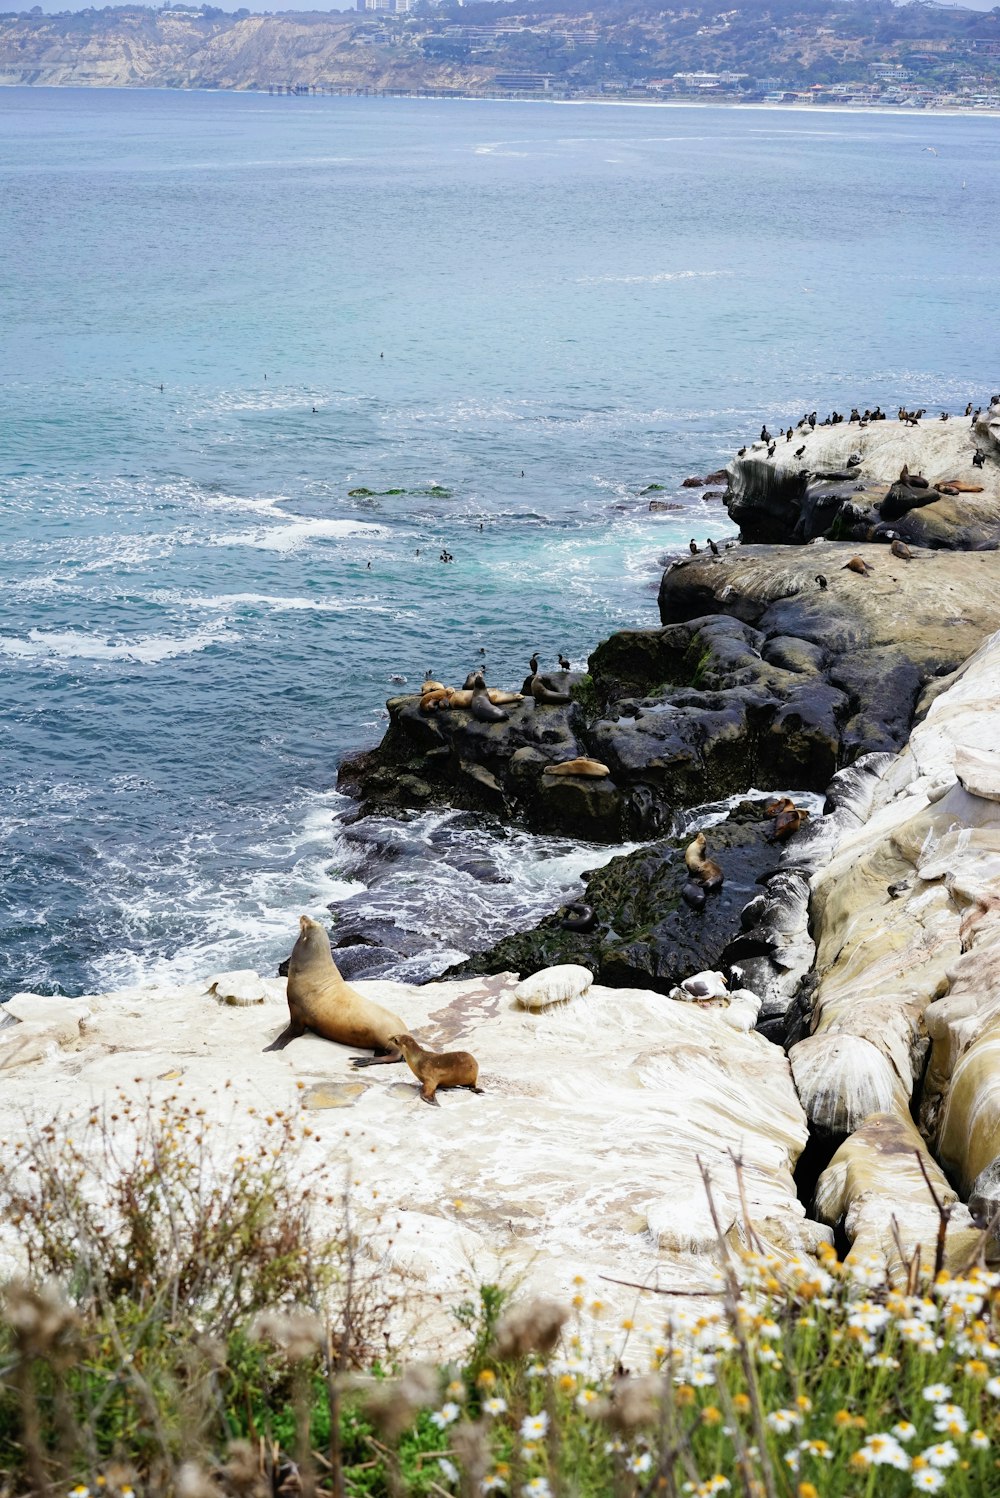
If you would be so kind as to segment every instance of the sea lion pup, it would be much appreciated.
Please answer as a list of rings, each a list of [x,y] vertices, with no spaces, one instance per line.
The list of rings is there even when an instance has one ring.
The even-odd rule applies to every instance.
[[[866,578],[874,569],[861,557],[856,556],[847,561],[840,570],[849,570]]]
[[[420,690],[422,696],[426,695],[431,692],[445,690],[444,684],[436,680],[428,678],[422,684]]]
[[[766,803],[764,807],[764,814],[769,817],[774,817],[785,811],[790,811],[795,809],[795,803],[790,797],[777,797]]]
[[[685,864],[695,883],[699,885],[706,891],[713,891],[719,889],[723,882],[723,871],[717,863],[706,855],[706,841],[704,833],[699,832],[685,850]]]
[[[436,1053],[424,1048],[409,1033],[403,1032],[390,1036],[390,1044],[397,1049],[421,1084],[420,1099],[431,1105],[440,1106],[436,1094],[438,1088],[463,1087],[480,1094],[484,1091],[478,1087],[478,1063],[470,1053],[462,1051],[443,1053]]]
[[[500,706],[496,705],[491,701],[485,681],[481,673],[475,673],[472,678],[471,699],[469,706],[472,715],[477,721],[492,723],[507,721],[510,715]]]
[[[610,776],[610,769],[604,763],[588,757],[583,756],[567,761],[545,765],[542,774],[560,776],[577,776],[587,778],[604,778]]]
[[[289,960],[287,983],[289,1022],[286,1028],[264,1051],[280,1050],[307,1030],[341,1044],[390,1053],[375,1058],[389,1062],[402,1061],[402,1055],[390,1038],[406,1028],[398,1016],[366,998],[343,979],[332,958],[328,932],[317,922],[303,914],[300,918],[300,932]],[[353,1058],[353,1064],[370,1065],[374,1061],[366,1058]]]
[[[454,689],[441,686],[436,686],[422,694],[420,704],[420,711],[426,715],[443,707],[451,706]]]
[[[906,545],[897,537],[891,541],[890,548],[890,553],[896,558],[909,561],[912,560],[912,553]]]
[[[530,692],[537,705],[565,705],[570,703],[572,699],[569,693],[560,691],[549,677],[535,674],[530,681]]]

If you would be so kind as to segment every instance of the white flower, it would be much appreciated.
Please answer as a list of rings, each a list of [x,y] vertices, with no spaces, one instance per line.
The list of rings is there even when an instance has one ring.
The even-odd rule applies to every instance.
[[[892,1356],[887,1354],[878,1354],[870,1357],[870,1366],[878,1368],[892,1369],[893,1370],[899,1369],[900,1365],[899,1360]]]
[[[692,1371],[689,1376],[689,1381],[693,1387],[703,1387],[715,1384],[715,1378],[713,1373],[707,1368],[700,1368]]]
[[[936,1492],[943,1486],[945,1480],[941,1473],[931,1468],[924,1468],[912,1473],[912,1480],[913,1486],[916,1490],[926,1492]]]
[[[545,1365],[540,1363],[536,1363],[529,1366],[526,1371],[526,1377],[531,1378],[537,1378],[545,1375],[546,1371]]]
[[[959,1458],[959,1453],[952,1441],[946,1441],[927,1448],[922,1453],[923,1458],[933,1467],[943,1469],[952,1466]]]
[[[987,1449],[990,1445],[990,1439],[982,1430],[977,1428],[971,1432],[969,1437],[970,1443],[975,1449]]]
[[[758,1349],[757,1356],[759,1362],[768,1364],[772,1364],[779,1361],[779,1353],[773,1348],[769,1346],[765,1346]]]
[[[794,1448],[790,1448],[784,1455],[784,1462],[793,1473],[798,1473],[800,1466],[800,1455],[798,1449]]]
[[[987,1393],[994,1397],[1000,1397],[1000,1377],[994,1377],[987,1381],[984,1387]]]
[[[551,1491],[548,1479],[543,1476],[539,1476],[532,1479],[522,1487],[523,1498],[551,1498]]]
[[[481,1485],[481,1489],[484,1494],[496,1493],[505,1491],[506,1487],[505,1479],[500,1475],[495,1473],[483,1479]]]
[[[78,1484],[71,1489],[69,1493],[69,1498],[90,1498],[90,1492],[89,1488],[82,1484]]]
[[[444,1429],[459,1417],[460,1409],[458,1405],[450,1401],[442,1406],[441,1410],[435,1412],[430,1415],[431,1422],[439,1429]]]
[[[624,1452],[626,1448],[624,1443],[621,1439],[616,1437],[612,1440],[605,1443],[604,1450],[606,1454],[618,1454]]]
[[[862,1263],[852,1263],[848,1266],[855,1283],[868,1287],[880,1286],[884,1281],[885,1275],[883,1267],[879,1260],[872,1259]]]
[[[452,1484],[457,1484],[459,1477],[459,1472],[455,1465],[447,1458],[438,1458],[438,1465],[447,1481]]]
[[[482,1408],[485,1413],[494,1416],[502,1414],[506,1412],[508,1407],[506,1400],[500,1396],[492,1396],[482,1402]]]
[[[779,1409],[769,1413],[766,1417],[767,1424],[778,1433],[785,1433],[802,1423],[802,1416],[796,1411],[785,1409]]]
[[[865,1301],[858,1304],[847,1318],[848,1325],[870,1332],[875,1332],[881,1329],[891,1317],[888,1310],[869,1301]]]
[[[644,1474],[649,1471],[652,1465],[652,1456],[648,1451],[628,1458],[626,1465],[627,1469],[632,1473],[636,1475]]]
[[[964,1434],[968,1428],[968,1422],[965,1412],[962,1407],[954,1404],[936,1404],[934,1408],[935,1421],[934,1426],[935,1430],[948,1432],[952,1434]]]
[[[589,1389],[585,1389],[577,1395],[575,1402],[578,1408],[585,1410],[598,1400],[598,1394],[593,1390]]]
[[[950,1400],[951,1394],[951,1387],[943,1384],[934,1384],[924,1388],[922,1392],[922,1397],[927,1401],[933,1404],[938,1404]]]
[[[543,1411],[536,1415],[525,1417],[522,1421],[520,1429],[521,1438],[525,1440],[539,1439],[546,1435],[549,1423],[549,1415]]]
[[[876,1433],[869,1436],[861,1450],[861,1454],[873,1465],[889,1465],[901,1470],[909,1470],[910,1458],[894,1436],[884,1433]]]
[[[902,1442],[906,1442],[915,1438],[917,1434],[916,1427],[911,1423],[907,1421],[902,1421],[893,1426],[891,1430],[892,1435]]]

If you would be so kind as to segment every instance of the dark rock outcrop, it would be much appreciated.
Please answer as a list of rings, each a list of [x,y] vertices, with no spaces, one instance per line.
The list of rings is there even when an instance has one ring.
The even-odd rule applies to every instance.
[[[690,877],[684,863],[684,850],[692,835],[657,841],[584,876],[587,891],[581,897],[594,912],[593,928],[585,933],[563,929],[560,911],[545,918],[534,930],[504,938],[488,951],[478,953],[446,972],[446,978],[515,971],[523,978],[545,967],[563,963],[579,963],[591,969],[597,982],[611,987],[643,987],[666,993],[693,972],[728,965],[731,941],[739,929],[741,911],[758,889],[758,881],[776,868],[781,853],[767,838],[773,822],[764,815],[763,803],[746,802],[738,806],[725,822],[706,830],[710,855],[721,864],[725,877],[721,889],[708,895],[702,909],[691,909],[680,893]],[[742,952],[750,950],[744,933]]]

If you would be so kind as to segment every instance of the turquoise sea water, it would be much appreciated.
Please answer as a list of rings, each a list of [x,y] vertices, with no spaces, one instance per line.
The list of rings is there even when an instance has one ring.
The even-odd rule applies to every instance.
[[[381,736],[386,696],[417,684],[426,670],[455,682],[486,654],[491,683],[517,686],[533,650],[578,662],[614,626],[656,623],[655,588],[665,553],[730,528],[720,505],[678,488],[685,475],[719,467],[744,440],[810,410],[878,402],[960,408],[996,386],[992,248],[998,238],[997,125],[992,119],[723,109],[284,98],[170,92],[0,89],[0,997],[24,987],[73,991],[245,965],[269,969],[287,952],[298,914],[359,891],[370,915],[406,922],[438,951],[459,950],[549,904],[595,855],[566,843],[493,835],[463,819],[428,815],[391,834],[403,851],[390,861],[344,835],[333,782],[339,758]],[[683,509],[654,517],[639,490],[655,481]]]

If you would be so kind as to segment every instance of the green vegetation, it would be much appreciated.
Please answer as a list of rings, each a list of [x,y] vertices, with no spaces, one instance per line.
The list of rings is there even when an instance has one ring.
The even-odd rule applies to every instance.
[[[613,1346],[598,1345],[594,1291],[579,1281],[571,1305],[511,1301],[503,1287],[487,1284],[452,1313],[465,1350],[454,1364],[398,1363],[387,1334],[398,1303],[359,1254],[344,1193],[325,1194],[317,1174],[292,1168],[297,1133],[287,1117],[260,1120],[256,1143],[217,1170],[206,1119],[175,1099],[160,1109],[123,1104],[118,1114],[93,1115],[70,1134],[54,1124],[10,1150],[0,1173],[0,1207],[22,1236],[29,1273],[6,1282],[0,1302],[0,1493],[155,1498],[264,1498],[265,1494],[419,1495],[508,1493],[518,1498],[741,1494],[749,1498],[896,1498],[917,1491],[975,1498],[1000,1491],[996,1444],[1000,1406],[1000,1276],[971,1263],[956,1275],[921,1276],[918,1255],[891,1289],[875,1263],[840,1263],[830,1247],[808,1260],[768,1251],[750,1226],[739,1250],[720,1234],[716,1289],[685,1300],[640,1293]],[[318,1227],[331,1207],[333,1230]]]

